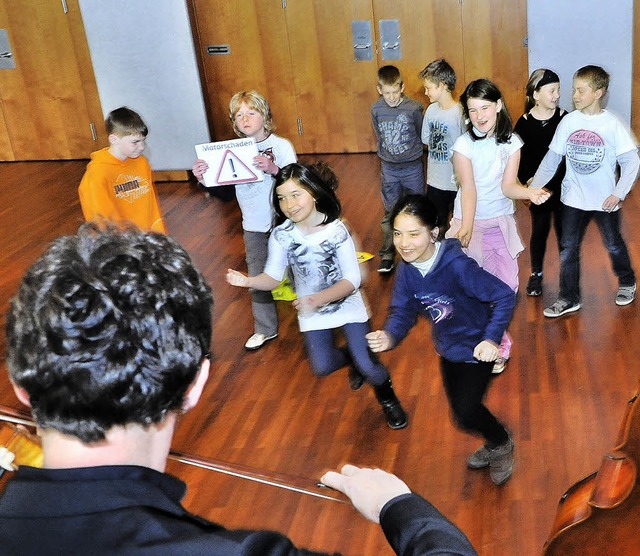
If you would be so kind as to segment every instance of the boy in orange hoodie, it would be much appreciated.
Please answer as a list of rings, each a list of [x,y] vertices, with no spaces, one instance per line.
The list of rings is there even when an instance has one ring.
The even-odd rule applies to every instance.
[[[144,231],[153,231],[166,234],[166,230],[152,178],[152,173],[149,163],[143,155],[148,128],[137,113],[126,107],[121,107],[109,113],[105,121],[110,146],[93,152],[85,173],[78,189],[82,211],[86,220],[105,220],[118,223],[133,223]]]

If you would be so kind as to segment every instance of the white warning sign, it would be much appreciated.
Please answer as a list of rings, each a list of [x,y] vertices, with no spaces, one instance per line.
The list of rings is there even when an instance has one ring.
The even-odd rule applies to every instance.
[[[255,139],[251,138],[224,141],[195,145],[196,154],[198,158],[206,161],[209,167],[203,176],[205,186],[208,187],[255,182],[264,179],[264,173],[253,165],[254,158],[258,155],[258,151]]]

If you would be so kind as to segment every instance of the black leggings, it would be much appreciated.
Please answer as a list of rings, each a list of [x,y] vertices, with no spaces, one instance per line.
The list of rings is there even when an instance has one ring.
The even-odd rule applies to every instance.
[[[454,420],[459,427],[468,432],[481,434],[487,442],[497,445],[505,443],[508,439],[508,431],[483,404],[483,399],[492,376],[493,362],[479,362],[475,363],[459,362],[453,362],[441,357],[441,370],[445,389],[450,405]]]
[[[560,251],[561,225],[561,216],[562,206],[558,194],[554,194],[550,199],[541,205],[530,204],[530,209],[532,224],[530,243],[531,268],[532,273],[541,273],[543,270],[544,257],[546,251],[547,241],[551,228],[552,218],[558,244],[558,251]]]

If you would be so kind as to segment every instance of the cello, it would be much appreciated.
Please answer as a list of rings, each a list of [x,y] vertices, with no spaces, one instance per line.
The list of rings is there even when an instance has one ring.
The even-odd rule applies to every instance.
[[[640,485],[638,481],[638,469],[640,465],[640,393],[636,393],[628,403],[615,446],[603,459],[599,470],[573,485],[561,498],[549,537],[544,546],[543,556],[587,556],[592,555],[623,556],[640,555]]]

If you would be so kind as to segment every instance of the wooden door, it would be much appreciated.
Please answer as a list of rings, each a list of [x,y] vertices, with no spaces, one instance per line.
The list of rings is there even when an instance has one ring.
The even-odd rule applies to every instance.
[[[311,2],[287,2],[286,17],[297,104],[301,121],[303,152],[327,153],[332,152],[359,152],[375,150],[375,138],[371,125],[370,106],[378,98],[376,83],[377,61],[374,55],[372,60],[355,60],[352,32],[352,21],[357,20],[370,22],[374,36],[371,0],[315,0]]]
[[[427,2],[417,2],[413,0],[373,0],[378,46],[381,42],[379,21],[385,19],[395,19],[399,21],[401,35],[400,39],[402,59],[385,61],[380,57],[378,61],[380,66],[387,64],[396,65],[400,70],[405,82],[405,93],[426,106],[429,102],[425,95],[422,81],[417,75],[430,61],[444,57],[457,73],[458,85],[454,94],[459,93],[464,86],[463,30],[461,26],[461,6],[459,2],[450,0],[434,0]]]
[[[527,34],[526,0],[465,0],[462,5],[462,21],[466,83],[482,77],[488,78],[495,82],[502,92],[508,108],[514,122],[523,113],[526,83],[528,79],[528,51],[524,44]]]
[[[205,83],[205,100],[211,112],[213,140],[225,140],[235,137],[229,117],[229,100],[236,92],[244,90],[256,90],[268,100],[276,127],[276,133],[290,140],[299,152],[302,144],[298,132],[298,119],[285,16],[282,0],[244,0],[240,2],[225,0],[192,0],[192,7],[197,35],[198,54],[203,67]],[[220,50],[228,52],[216,54],[208,53]]]
[[[12,0],[0,0],[0,27],[8,31],[16,68],[0,70],[0,96],[6,132],[5,141],[10,143],[12,152],[0,151],[3,160],[61,159],[88,158],[90,152],[96,149],[96,139],[105,135],[102,113],[77,0],[66,0],[67,14],[63,3],[50,0],[32,0],[28,2],[16,2]],[[0,125],[0,133],[5,132]]]

